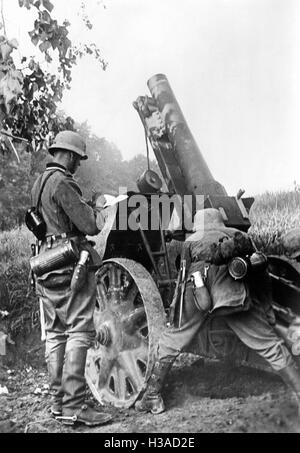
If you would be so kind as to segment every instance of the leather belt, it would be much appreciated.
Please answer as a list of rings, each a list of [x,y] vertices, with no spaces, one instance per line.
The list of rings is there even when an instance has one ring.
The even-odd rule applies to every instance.
[[[71,235],[67,233],[61,233],[63,234],[55,235],[47,235],[45,239],[47,241],[52,240],[52,241],[68,238],[70,238]]]
[[[41,245],[44,243],[51,244],[56,241],[58,240],[65,239],[85,239],[85,236],[83,235],[78,235],[70,233],[60,233],[62,234],[52,235],[47,235],[44,240],[40,241],[39,240],[39,245]]]

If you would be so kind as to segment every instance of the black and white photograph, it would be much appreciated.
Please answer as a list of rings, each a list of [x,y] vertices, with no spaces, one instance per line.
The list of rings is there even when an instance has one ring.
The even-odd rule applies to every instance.
[[[99,447],[135,450],[142,448],[200,448],[200,434],[300,433],[300,1],[294,0],[0,0],[0,434],[100,434]]]

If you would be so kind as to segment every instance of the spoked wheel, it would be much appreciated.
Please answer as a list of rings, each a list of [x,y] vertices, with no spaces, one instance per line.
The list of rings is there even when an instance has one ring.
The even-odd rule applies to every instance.
[[[127,408],[133,405],[144,386],[153,365],[158,338],[165,326],[166,318],[160,294],[149,272],[140,264],[131,260],[120,258],[116,258],[105,261],[97,273],[97,303],[94,318],[95,327],[98,334],[98,341],[88,352],[86,371],[86,378],[89,386],[95,398],[102,404],[110,404],[116,407]]]

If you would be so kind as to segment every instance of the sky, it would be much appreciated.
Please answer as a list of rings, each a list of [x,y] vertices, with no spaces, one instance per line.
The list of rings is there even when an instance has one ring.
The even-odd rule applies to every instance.
[[[55,14],[59,20],[67,18],[72,24],[70,35],[74,42],[95,42],[101,50],[103,58],[109,63],[105,72],[92,57],[85,57],[74,70],[71,90],[65,93],[61,108],[76,120],[82,122],[87,121],[94,133],[115,143],[120,150],[124,159],[129,159],[140,153],[146,154],[144,134],[141,122],[131,103],[140,95],[150,95],[146,81],[158,72],[166,75],[192,132],[215,179],[222,183],[230,195],[235,195],[240,188],[245,189],[247,197],[267,191],[292,189],[295,180],[300,185],[299,165],[300,161],[300,60],[300,0],[85,0],[86,11],[94,27],[89,31],[84,25],[79,15],[81,0],[53,0]],[[32,26],[32,13],[18,7],[18,0],[3,0],[7,31],[10,37],[20,41],[20,51],[35,52],[26,33]]]

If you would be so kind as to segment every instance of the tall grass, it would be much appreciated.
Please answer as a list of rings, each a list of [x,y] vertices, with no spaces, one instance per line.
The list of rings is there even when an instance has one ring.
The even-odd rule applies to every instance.
[[[24,227],[0,233],[0,310],[3,312],[8,312],[8,316],[4,320],[0,318],[2,327],[14,335],[25,333],[37,324],[38,308],[35,297],[30,288],[29,283],[29,260],[31,252],[30,244],[33,242],[33,237],[29,231]]]
[[[300,228],[300,191],[298,186],[295,186],[295,190],[291,191],[267,192],[257,197],[250,211],[250,218],[252,225],[249,231],[259,249],[267,253],[275,253],[284,254],[281,244],[281,238],[284,233],[293,228]]]

